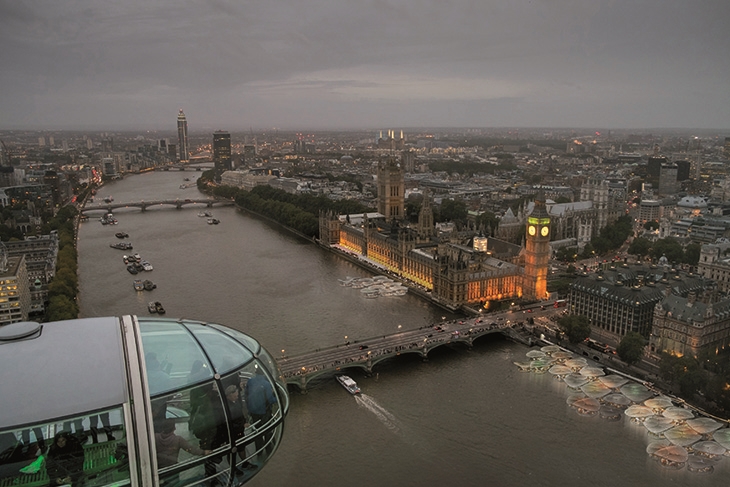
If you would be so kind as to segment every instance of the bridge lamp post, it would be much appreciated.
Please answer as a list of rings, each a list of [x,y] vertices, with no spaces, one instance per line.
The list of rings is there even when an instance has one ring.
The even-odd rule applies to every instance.
[[[285,349],[282,349],[281,351],[282,355],[282,360],[285,356]]]

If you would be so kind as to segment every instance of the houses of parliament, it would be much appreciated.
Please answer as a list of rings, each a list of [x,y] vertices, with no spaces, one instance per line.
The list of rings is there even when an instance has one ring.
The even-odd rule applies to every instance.
[[[346,215],[323,212],[319,217],[321,245],[334,247],[369,261],[404,279],[416,284],[431,295],[432,300],[450,309],[465,307],[488,307],[495,302],[510,300],[539,301],[547,298],[547,276],[550,253],[550,217],[546,209],[544,196],[538,194],[532,212],[528,215],[524,247],[469,231],[437,234],[429,195],[425,192],[417,223],[409,224],[405,219],[405,170],[395,157],[391,156],[380,161],[377,168],[377,213]]]

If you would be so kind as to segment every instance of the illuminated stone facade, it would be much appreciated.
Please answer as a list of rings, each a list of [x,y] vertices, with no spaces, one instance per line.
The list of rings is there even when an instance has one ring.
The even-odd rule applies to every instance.
[[[392,157],[378,165],[378,213],[343,216],[322,212],[319,219],[320,243],[327,247],[336,247],[355,258],[363,259],[417,285],[429,294],[433,300],[449,308],[464,306],[485,306],[491,301],[519,299],[539,300],[547,298],[547,276],[550,251],[550,218],[545,209],[544,197],[536,202],[535,209],[528,219],[527,249],[497,239],[484,237],[473,233],[463,234],[452,232],[448,238],[436,236],[432,209],[428,191],[425,195],[417,223],[409,225],[402,222],[404,175],[402,167]]]
[[[404,218],[404,206],[405,186],[404,181],[405,175],[405,171],[401,164],[397,162],[396,158],[391,156],[384,161],[380,161],[377,168],[378,206],[378,212],[385,216],[388,221],[393,219],[400,220]]]
[[[360,218],[353,216],[341,218],[336,215],[323,213],[320,217],[320,242],[326,246],[336,246],[348,253],[359,258],[364,257],[374,264],[417,285],[426,291],[430,292],[433,300],[451,308],[457,308],[463,305],[482,306],[491,301],[522,298],[524,273],[523,268],[517,264],[520,260],[519,247],[491,238],[486,243],[478,238],[461,242],[458,236],[438,243],[432,235],[432,231],[417,225],[410,227],[388,224],[380,214],[370,214]],[[495,258],[495,252],[506,260]],[[546,262],[543,276],[548,272]],[[422,221],[430,221],[426,216]]]
[[[653,353],[667,352],[674,355],[698,357],[701,352],[708,352],[715,355],[730,345],[730,300],[725,300],[715,303],[709,304],[697,301],[695,293],[691,293],[686,297],[671,295],[655,306],[652,331],[649,346]]]
[[[547,275],[550,253],[550,218],[545,206],[544,196],[538,195],[536,199],[534,208],[527,220],[526,243],[524,258],[524,296],[529,299],[540,300],[547,298]]]

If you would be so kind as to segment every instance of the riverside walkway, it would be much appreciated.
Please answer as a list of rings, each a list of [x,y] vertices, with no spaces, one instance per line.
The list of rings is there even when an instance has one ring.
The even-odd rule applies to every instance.
[[[459,344],[470,347],[477,338],[490,334],[500,333],[521,342],[530,344],[530,340],[525,333],[520,333],[522,327],[505,318],[508,314],[454,320],[420,328],[400,331],[387,335],[354,341],[293,356],[282,356],[277,362],[287,383],[298,387],[304,393],[310,381],[320,376],[337,372],[347,368],[360,368],[370,374],[377,363],[390,358],[409,353],[419,354],[426,361],[429,351],[441,346]]]

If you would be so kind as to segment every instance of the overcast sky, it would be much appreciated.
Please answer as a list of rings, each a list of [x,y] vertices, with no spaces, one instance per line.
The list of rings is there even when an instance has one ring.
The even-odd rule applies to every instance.
[[[174,129],[178,108],[185,109],[190,129],[286,129],[442,127],[550,127],[639,128],[676,127],[730,129],[730,0],[226,0],[186,1],[0,0],[0,128]]]

